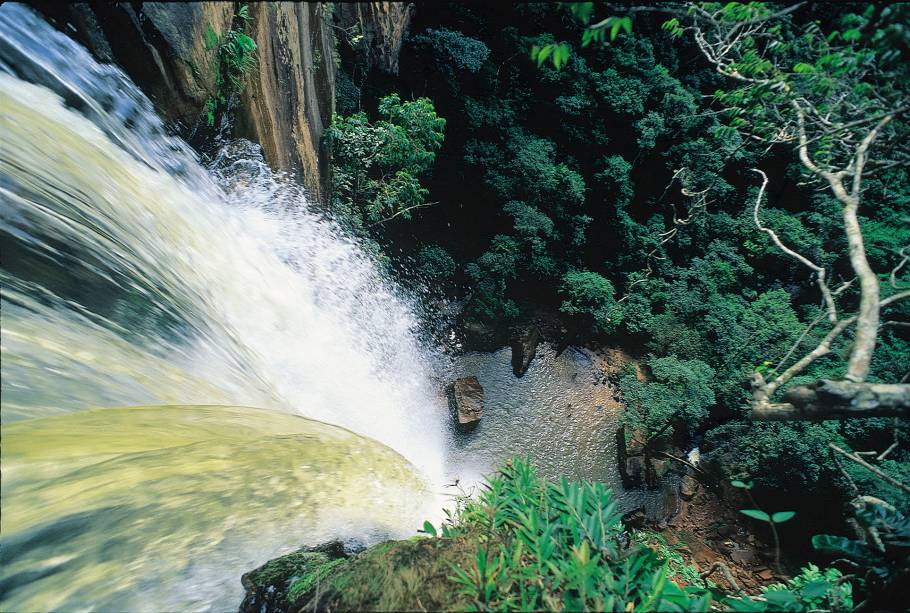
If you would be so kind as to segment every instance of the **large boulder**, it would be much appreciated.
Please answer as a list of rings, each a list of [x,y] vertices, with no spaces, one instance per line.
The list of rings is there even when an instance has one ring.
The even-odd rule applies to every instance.
[[[535,326],[525,328],[517,330],[513,333],[511,342],[512,356],[512,364],[513,372],[516,377],[521,377],[527,370],[531,361],[535,356],[540,334],[539,329]]]
[[[625,488],[635,488],[640,486],[642,481],[642,477],[644,470],[644,465],[641,456],[634,456],[626,459],[626,464],[625,471],[628,481],[623,483]]]
[[[451,386],[454,411],[458,427],[463,430],[469,430],[474,428],[482,417],[483,407],[483,389],[476,377],[471,376],[457,379]]]
[[[445,539],[423,538],[379,543],[357,554],[344,557],[317,548],[298,552],[272,561],[244,576],[243,584],[248,594],[240,608],[240,613],[325,613],[341,611],[449,611],[466,610],[470,604],[450,580],[453,566],[466,568],[474,561],[477,542],[473,535]]]
[[[308,590],[320,580],[325,579],[351,556],[341,541],[333,541],[319,546],[303,548],[293,553],[270,561],[256,569],[242,575],[241,582],[245,590],[245,597],[239,608],[240,613],[274,613],[295,610],[295,605]]]

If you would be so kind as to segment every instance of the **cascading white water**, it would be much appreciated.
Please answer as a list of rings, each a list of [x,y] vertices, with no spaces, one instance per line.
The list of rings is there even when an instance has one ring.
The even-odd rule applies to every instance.
[[[412,531],[417,525],[408,500],[379,500],[370,483],[385,483],[403,499],[416,494],[398,460],[364,441],[349,448],[388,465],[388,475],[333,473],[331,466],[306,464],[292,486],[266,470],[346,436],[249,410],[218,424],[218,408],[184,409],[177,414],[193,450],[184,453],[196,472],[183,470],[182,452],[167,441],[168,422],[149,425],[148,410],[96,417],[88,408],[136,405],[248,405],[332,423],[388,445],[421,471],[425,483],[440,484],[447,441],[444,427],[446,411],[433,376],[437,358],[420,346],[417,320],[406,298],[338,227],[312,209],[300,187],[271,173],[253,144],[232,142],[207,170],[181,141],[167,135],[149,102],[115,67],[96,64],[87,52],[22,6],[7,5],[0,8],[0,236],[2,243],[2,420],[4,424],[3,534],[5,555],[0,594],[4,608],[176,607],[205,608],[237,596],[239,573],[303,539],[329,536],[324,515],[283,530],[276,506],[302,504],[294,489],[312,479],[337,478],[340,487],[364,488],[363,498],[333,489],[310,491],[305,504],[383,506],[383,530]],[[51,560],[29,553],[81,512],[94,512],[90,534],[104,540],[104,498],[87,498],[102,466],[124,481],[108,500],[123,512],[142,492],[178,492],[177,500],[152,509],[147,496],[129,517],[114,514],[120,531],[111,531],[134,555],[145,547],[156,555],[132,561],[116,589],[97,591],[111,571],[104,565],[114,549],[99,548],[96,558],[85,561],[85,550],[50,550]],[[116,441],[121,466],[75,464],[70,473],[52,463],[69,462],[67,432],[99,458],[108,459],[104,441]],[[156,530],[188,532],[181,546],[134,542],[141,522],[163,517]],[[280,496],[255,506],[258,517],[240,516],[236,506],[251,503],[241,492],[256,490],[262,503],[261,485],[274,477]],[[195,515],[204,513],[238,533],[209,547]],[[104,416],[123,428],[121,438],[91,440]],[[239,472],[255,483],[235,479],[223,490],[192,485]],[[171,489],[142,480],[165,464],[174,483]],[[206,562],[179,566],[193,537]],[[253,433],[237,439],[238,458],[231,457],[230,425]],[[140,438],[155,440],[163,459],[151,462]],[[212,511],[212,498],[200,498],[202,491],[230,506],[234,515]],[[258,546],[251,555],[239,545],[252,537]],[[58,495],[88,508],[58,505]],[[253,449],[272,449],[271,454],[253,455]],[[283,427],[294,444],[281,442]],[[162,421],[175,413],[161,409]],[[168,562],[183,570],[161,569]]]
[[[90,406],[224,401],[280,409],[341,425],[391,446],[431,475],[439,475],[444,450],[442,408],[432,377],[434,359],[416,340],[418,322],[407,303],[368,257],[331,222],[312,211],[301,189],[272,175],[254,146],[235,143],[216,163],[215,177],[202,169],[184,144],[163,134],[147,100],[113,67],[96,65],[84,50],[21,7],[4,7],[0,31],[4,47],[19,48],[32,64],[62,83],[93,119],[68,108],[55,94],[9,75],[18,68],[8,64],[2,78],[2,184],[3,209],[4,421]]]
[[[619,407],[598,380],[593,362],[543,348],[522,381],[512,379],[508,351],[461,356],[452,365],[422,344],[412,302],[352,240],[310,204],[297,184],[271,172],[256,145],[242,141],[226,143],[206,168],[182,141],[168,135],[151,104],[116,67],[96,63],[87,52],[20,4],[0,6],[0,282],[3,429],[0,531],[0,610],[196,610],[233,608],[241,600],[240,574],[277,555],[336,536],[365,539],[410,534],[441,507],[434,494],[444,474],[468,484],[512,454],[529,454],[547,477],[594,478],[616,483],[614,433]],[[487,390],[486,414],[479,428],[452,441],[441,382],[457,375],[477,375]],[[643,496],[625,496],[624,507],[643,503]]]

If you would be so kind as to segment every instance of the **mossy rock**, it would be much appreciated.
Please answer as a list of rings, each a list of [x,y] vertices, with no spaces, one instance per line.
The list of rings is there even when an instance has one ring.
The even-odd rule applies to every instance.
[[[258,568],[242,576],[241,581],[246,591],[245,597],[240,607],[240,611],[246,613],[285,612],[293,610],[300,597],[309,593],[316,585],[336,568],[346,562],[348,556],[341,541],[334,541],[317,547],[306,548],[270,561]]]
[[[326,552],[325,547],[300,551],[272,561],[244,576],[243,580],[247,595],[240,610],[245,613],[334,611],[386,611],[447,610],[464,609],[468,603],[451,580],[451,565],[465,567],[474,557],[477,542],[462,536],[454,539],[420,538],[380,543],[352,557],[336,556]]]

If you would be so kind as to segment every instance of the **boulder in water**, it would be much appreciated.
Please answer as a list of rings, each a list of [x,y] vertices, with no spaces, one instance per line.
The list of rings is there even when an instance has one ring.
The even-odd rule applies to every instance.
[[[474,428],[482,417],[483,407],[483,388],[475,376],[457,378],[451,387],[454,404],[454,411],[458,427],[463,430],[469,430]]]
[[[527,370],[531,361],[535,356],[540,334],[539,329],[535,326],[517,330],[513,335],[511,342],[512,356],[512,364],[513,372],[516,377],[521,377]]]
[[[634,456],[626,459],[626,469],[627,481],[624,481],[623,485],[627,488],[634,488],[640,486],[642,481],[642,475],[644,468],[641,456]]]

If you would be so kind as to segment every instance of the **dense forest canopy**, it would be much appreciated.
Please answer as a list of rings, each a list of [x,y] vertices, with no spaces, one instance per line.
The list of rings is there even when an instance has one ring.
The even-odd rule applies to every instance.
[[[811,530],[839,525],[841,504],[860,493],[881,498],[906,514],[909,502],[908,420],[889,417],[802,421],[822,393],[850,396],[881,384],[906,384],[910,375],[909,299],[910,205],[907,129],[910,36],[907,5],[855,3],[665,3],[641,8],[597,3],[500,5],[450,2],[417,13],[397,77],[370,72],[343,48],[335,138],[345,145],[352,136],[350,121],[385,120],[391,94],[432,108],[446,123],[439,151],[414,136],[415,151],[433,151],[436,158],[418,171],[422,202],[407,200],[383,208],[384,223],[365,226],[375,213],[375,199],[349,197],[344,152],[333,206],[378,247],[398,274],[466,299],[465,328],[493,337],[541,312],[559,313],[573,342],[614,339],[642,354],[648,378],[621,377],[629,425],[644,437],[701,443],[704,457],[728,475],[753,481],[770,508],[783,506],[821,518]],[[431,113],[398,121],[404,132],[425,133],[437,118]],[[882,477],[847,458],[854,451],[870,452]],[[889,401],[907,403],[905,385]],[[879,415],[900,415],[892,406]]]

